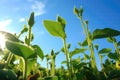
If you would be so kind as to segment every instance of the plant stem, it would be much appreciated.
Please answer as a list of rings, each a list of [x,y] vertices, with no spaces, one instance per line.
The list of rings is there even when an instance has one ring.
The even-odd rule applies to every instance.
[[[117,53],[117,55],[120,55],[119,49],[117,44],[116,40],[113,40],[113,42],[115,49]],[[120,61],[120,58],[119,59]]]
[[[78,17],[80,18],[80,21],[82,25],[83,30],[87,40],[89,49],[91,54],[92,62],[91,63],[92,67],[95,71],[96,73],[97,70],[95,58],[94,54],[94,50],[93,46],[92,41],[90,38],[90,33],[88,27],[88,21],[86,24],[86,28],[82,19],[82,16]]]
[[[26,60],[22,58],[23,64],[23,80],[27,80],[27,60]]]
[[[66,56],[67,66],[69,74],[69,80],[71,80],[72,76],[71,78],[71,73],[69,61],[69,56],[67,47],[66,43],[66,39],[64,38],[63,37],[63,42],[65,54]]]
[[[51,72],[51,76],[54,76],[55,74],[55,59],[52,59],[52,65]]]
[[[32,27],[30,26],[29,25],[28,34],[28,46],[30,46],[31,38],[31,31]]]

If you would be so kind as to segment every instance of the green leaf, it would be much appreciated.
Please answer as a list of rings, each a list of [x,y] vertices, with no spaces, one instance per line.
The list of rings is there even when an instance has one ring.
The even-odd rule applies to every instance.
[[[32,54],[33,56],[35,52],[33,48],[27,46],[20,43],[10,41],[6,41],[6,45],[7,49],[11,51],[12,53],[24,58],[24,59],[28,59]]]
[[[94,46],[96,49],[97,50],[98,50],[99,46],[100,45],[95,44]]]
[[[115,30],[110,28],[105,28],[103,29],[97,29],[94,31],[92,37],[93,35],[93,39],[97,39],[111,37],[120,35],[120,31]]]
[[[105,54],[111,52],[111,48],[104,48],[97,53],[101,54]]]
[[[34,12],[32,12],[28,21],[28,24],[31,28],[34,24]]]
[[[57,16],[57,20],[60,24],[61,22],[61,24],[64,28],[65,30],[66,23],[65,19],[59,16]]]
[[[44,54],[41,48],[37,45],[33,45],[32,47],[34,48],[36,54],[43,60],[44,58]]]
[[[119,60],[119,59],[116,53],[110,53],[109,52],[108,57],[115,60]]]
[[[73,11],[76,16],[79,16],[79,11],[75,6]]]
[[[64,27],[58,22],[53,21],[49,20],[44,20],[44,25],[46,29],[47,29],[50,34],[57,37],[66,38],[66,33],[65,35]]]
[[[75,55],[81,53],[83,53],[88,49],[84,48],[78,49],[80,48],[75,48],[73,52],[72,50],[70,53],[70,58]]]
[[[12,70],[6,69],[0,69],[0,80],[17,80],[17,76],[16,75]]]
[[[20,40],[14,35],[10,33],[4,31],[0,31],[0,34],[5,36],[5,39],[12,41],[19,42]]]
[[[84,46],[88,46],[88,44],[87,40],[84,40],[81,45]]]

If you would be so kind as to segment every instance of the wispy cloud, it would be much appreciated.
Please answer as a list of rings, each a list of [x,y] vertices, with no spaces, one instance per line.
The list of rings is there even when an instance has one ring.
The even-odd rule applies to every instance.
[[[12,20],[11,19],[7,19],[7,20],[0,21],[0,30],[5,30],[6,27],[11,24]]]
[[[24,22],[25,20],[25,18],[20,18],[19,20],[20,22]]]
[[[44,3],[39,1],[35,1],[33,5],[31,7],[33,12],[34,11],[35,12],[35,16],[37,16],[41,15],[45,13],[45,4]]]

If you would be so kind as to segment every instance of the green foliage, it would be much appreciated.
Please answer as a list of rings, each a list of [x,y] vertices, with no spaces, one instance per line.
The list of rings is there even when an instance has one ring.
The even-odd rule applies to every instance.
[[[21,41],[16,37],[16,36],[8,32],[2,31],[0,31],[0,35],[1,34],[5,36],[5,39],[17,42]]]
[[[37,45],[33,45],[32,47],[34,48],[36,54],[43,60],[44,58],[44,54],[41,48]]]
[[[111,37],[120,35],[120,31],[115,30],[110,28],[105,28],[103,29],[97,29],[93,32],[92,36],[93,34],[93,39],[97,39]]]
[[[110,59],[119,60],[118,56],[119,57],[116,53],[109,53],[108,56]]]
[[[34,38],[34,34],[32,32],[32,28],[35,22],[34,19],[34,12],[32,12],[29,19],[28,20],[28,25],[24,25],[22,30],[21,31],[17,36],[5,31],[0,31],[0,34],[4,35],[6,39],[6,45],[7,51],[0,49],[0,54],[4,55],[3,59],[0,60],[0,79],[3,80],[19,80],[23,73],[23,75],[22,79],[24,80],[28,80],[32,78],[36,79],[45,80],[118,80],[120,79],[119,74],[120,76],[120,53],[119,49],[120,43],[115,37],[120,35],[120,31],[109,28],[100,29],[96,29],[93,33],[92,36],[88,26],[88,21],[82,19],[83,13],[83,8],[78,9],[74,6],[74,13],[80,20],[82,24],[83,31],[85,35],[86,36],[84,41],[77,44],[81,47],[80,48],[76,48],[72,51],[69,51],[71,47],[71,44],[67,44],[66,41],[66,33],[65,31],[66,23],[65,19],[59,16],[58,15],[56,21],[48,20],[44,20],[43,23],[48,32],[53,36],[60,37],[63,41],[63,46],[61,50],[65,55],[66,56],[66,60],[62,61],[62,64],[67,64],[67,69],[64,69],[62,66],[61,69],[56,69],[55,66],[56,57],[60,52],[61,51],[55,52],[52,49],[50,54],[44,55],[44,54],[41,48],[37,45],[32,45],[31,42],[32,42]],[[114,53],[112,49],[113,48],[104,48],[100,50],[99,49],[100,46],[96,44],[94,46],[93,41],[93,40],[97,39],[101,39],[102,38],[107,38],[107,41],[113,44],[115,48]],[[96,66],[97,66],[94,54],[95,47],[100,58],[101,64],[102,69],[99,71]],[[47,65],[46,69],[41,67],[40,66],[37,62],[37,57],[40,57],[42,61],[46,56]],[[21,41],[18,39],[23,33],[27,32],[28,36],[25,36],[25,41]],[[73,59],[74,54],[79,56],[79,57]],[[16,64],[12,63],[17,60],[21,60]],[[105,55],[107,59],[103,59]],[[83,55],[82,57],[80,54],[81,52]],[[50,70],[48,65],[48,64],[50,64]],[[102,59],[105,60],[103,63]],[[37,77],[36,76],[37,73]]]
[[[111,52],[111,48],[104,48],[102,49],[97,53],[101,54],[105,54]]]
[[[31,47],[29,47],[20,43],[10,41],[6,41],[6,46],[12,53],[24,58],[25,60],[29,58],[31,55],[35,54],[35,52],[33,48]]]
[[[111,48],[104,48],[97,53],[101,54],[105,54],[111,52]]]
[[[65,19],[59,16],[57,16],[57,22],[59,22],[64,28],[65,30],[66,23]]]
[[[61,23],[49,20],[44,20],[44,25],[46,29],[47,29],[50,34],[57,37],[66,38],[66,34],[65,33],[64,28],[61,24]]]
[[[76,48],[74,50],[70,52],[70,58],[75,55],[81,53],[83,53],[88,49],[84,48],[80,48],[82,49]]]
[[[115,79],[115,80],[119,80],[120,78],[119,74],[120,76],[120,71],[116,70],[112,70],[109,75],[108,78],[108,80]]]
[[[17,80],[17,76],[15,74],[12,70],[4,69],[0,69],[0,79],[3,80]]]

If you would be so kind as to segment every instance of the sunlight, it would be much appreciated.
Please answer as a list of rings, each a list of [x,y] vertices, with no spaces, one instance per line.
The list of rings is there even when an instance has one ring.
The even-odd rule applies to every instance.
[[[5,48],[5,39],[4,35],[0,34],[0,48],[3,49]]]

